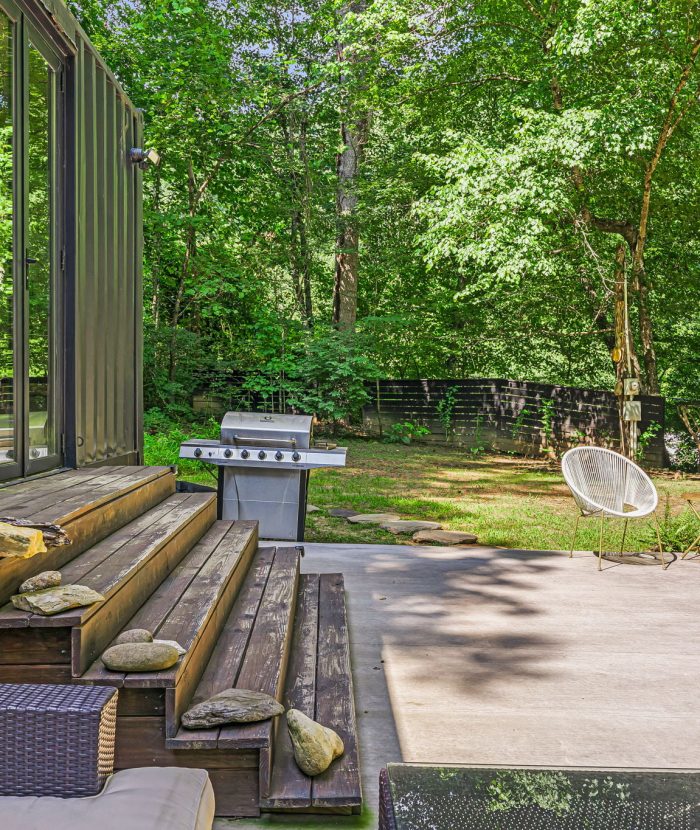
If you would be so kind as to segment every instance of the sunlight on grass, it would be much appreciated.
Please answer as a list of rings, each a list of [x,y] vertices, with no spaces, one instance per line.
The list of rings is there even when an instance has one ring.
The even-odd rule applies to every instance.
[[[477,535],[481,544],[519,549],[569,550],[576,513],[575,505],[556,465],[550,462],[509,456],[486,455],[474,459],[458,448],[415,444],[408,446],[387,445],[376,441],[354,439],[348,441],[348,464],[346,468],[313,471],[310,478],[309,501],[322,510],[307,517],[306,541],[319,542],[386,544],[411,543],[411,536],[393,534],[371,525],[358,525],[328,515],[326,511],[334,506],[362,512],[396,512],[402,517],[438,521],[447,529],[468,531]],[[660,499],[660,519],[668,496],[671,523],[680,536],[679,545],[695,530],[697,522],[687,513],[681,492],[700,492],[700,479],[696,476],[677,479],[664,473],[654,476]],[[648,549],[655,541],[654,529],[648,521],[630,522],[626,545],[628,549]],[[590,520],[581,522],[576,544],[577,549],[595,549],[598,543],[598,523]],[[212,484],[213,479],[207,472],[188,466],[181,477],[204,484]],[[619,545],[621,527],[610,521],[606,534],[609,549]]]

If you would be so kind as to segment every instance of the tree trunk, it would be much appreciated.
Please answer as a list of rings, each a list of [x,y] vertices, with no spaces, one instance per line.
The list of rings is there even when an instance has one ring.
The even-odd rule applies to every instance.
[[[354,330],[357,316],[357,305],[359,278],[359,234],[357,186],[357,180],[369,131],[369,114],[357,111],[347,75],[342,68],[349,59],[343,45],[338,45],[338,61],[341,66],[340,82],[343,98],[340,129],[342,148],[336,159],[336,220],[337,224],[333,305],[333,322],[339,329]],[[350,12],[357,14],[366,10],[368,0],[357,0],[347,4],[341,12],[341,18]]]
[[[279,119],[280,126],[284,137],[291,184],[292,209],[290,223],[290,265],[295,301],[303,322],[308,325],[312,323],[313,312],[311,290],[311,271],[310,248],[308,242],[309,203],[310,195],[309,168],[306,144],[306,135],[307,123],[306,118],[302,115],[297,135],[294,130],[295,120],[293,113],[281,113]],[[297,146],[301,170],[299,168],[294,147]]]
[[[630,422],[624,420],[624,381],[626,377],[640,377],[640,369],[632,335],[629,326],[626,262],[627,245],[621,241],[616,248],[614,281],[615,287],[614,317],[615,325],[615,348],[620,352],[615,366],[616,370],[616,393],[618,401],[619,425],[622,453],[628,457],[633,458],[633,445],[630,427]]]
[[[341,124],[341,135],[344,147],[337,157],[337,177],[336,208],[337,226],[333,312],[333,322],[341,329],[354,330],[357,314],[357,302],[359,278],[359,226],[357,212],[356,182],[367,136],[368,124],[367,119],[363,118],[353,125],[345,123]]]

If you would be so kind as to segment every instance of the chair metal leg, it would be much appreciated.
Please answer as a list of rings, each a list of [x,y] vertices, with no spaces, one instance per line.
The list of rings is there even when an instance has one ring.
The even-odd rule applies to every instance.
[[[576,537],[581,516],[580,512],[577,516],[575,524],[574,532],[572,540],[570,549],[569,558],[572,558],[575,544]]]
[[[653,516],[654,516],[657,539],[661,561],[662,569],[665,570],[670,564],[670,559],[667,564],[664,559],[663,545],[661,540],[660,525],[656,511],[654,511]]]
[[[620,555],[622,556],[624,552],[624,545],[626,537],[627,529],[629,519],[624,520],[623,530],[620,548]]]
[[[700,533],[698,535],[683,553],[681,558],[685,559],[688,554],[694,548],[700,543]],[[689,499],[688,503],[690,508],[695,515],[698,520],[700,520],[700,516],[694,506],[692,502]]]
[[[602,570],[602,563],[603,543],[604,521],[604,517],[600,517],[600,522],[599,544],[598,567],[598,571]]]
[[[681,557],[684,560],[688,554],[700,543],[700,533],[683,553]]]

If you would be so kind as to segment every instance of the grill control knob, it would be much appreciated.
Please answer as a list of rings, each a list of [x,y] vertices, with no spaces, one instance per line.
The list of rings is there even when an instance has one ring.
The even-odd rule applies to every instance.
[[[202,452],[201,448],[197,447],[194,451],[194,457],[197,458],[201,457],[202,453]]]
[[[232,457],[233,453],[231,449],[227,448],[224,452],[224,457],[227,458],[227,459]]]
[[[247,449],[243,449],[242,451],[241,449],[241,458],[246,459],[249,457],[249,452]]]
[[[298,462],[301,458],[300,454],[296,451],[292,453],[292,459],[294,462]]]
[[[284,455],[282,451],[278,450],[275,454],[275,458],[278,462],[279,461],[283,460],[284,456]]]
[[[258,453],[258,458],[261,460],[265,460],[266,456],[267,458],[265,451],[261,450]]]

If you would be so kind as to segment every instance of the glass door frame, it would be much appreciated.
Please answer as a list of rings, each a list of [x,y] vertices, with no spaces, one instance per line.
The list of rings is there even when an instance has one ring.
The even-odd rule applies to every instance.
[[[12,85],[13,89],[13,333],[14,352],[13,405],[16,460],[0,465],[0,481],[27,476],[60,467],[63,462],[64,397],[63,393],[64,361],[64,291],[66,210],[67,206],[65,182],[66,130],[65,78],[67,69],[65,57],[47,38],[14,0],[0,0],[0,9],[13,23]],[[49,224],[50,252],[48,362],[47,418],[52,414],[53,451],[43,457],[30,458],[29,295],[28,282],[31,278],[28,245],[29,167],[29,42],[41,55],[50,69],[52,90],[49,96],[49,166],[50,220]]]
[[[23,31],[20,43],[23,51],[21,62],[24,90],[22,99],[23,121],[21,136],[23,152],[22,182],[23,186],[22,217],[20,222],[24,236],[20,253],[24,252],[24,285],[18,293],[23,299],[21,350],[23,354],[22,380],[24,384],[23,409],[24,476],[60,467],[62,463],[63,405],[62,389],[63,365],[63,284],[65,192],[63,184],[63,159],[65,155],[65,96],[63,92],[65,73],[64,61],[35,25],[23,16]],[[30,402],[29,286],[32,276],[29,260],[33,252],[28,248],[29,194],[29,56],[30,42],[48,65],[50,81],[48,123],[49,221],[49,280],[47,350],[47,421],[49,452],[46,456],[33,458],[29,437],[31,409]]]

